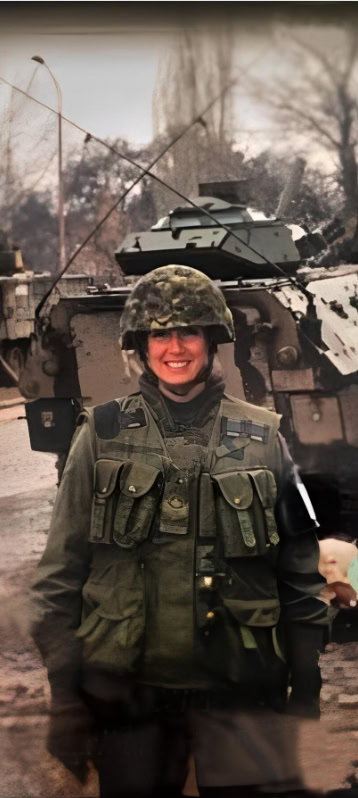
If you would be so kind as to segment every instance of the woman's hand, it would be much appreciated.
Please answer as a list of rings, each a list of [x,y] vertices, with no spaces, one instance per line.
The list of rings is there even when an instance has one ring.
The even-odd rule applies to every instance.
[[[348,583],[337,581],[336,582],[330,583],[325,586],[318,596],[318,598],[328,604],[330,604],[333,599],[337,599],[337,602],[340,608],[353,608],[357,606],[358,598],[357,593],[352,586]]]

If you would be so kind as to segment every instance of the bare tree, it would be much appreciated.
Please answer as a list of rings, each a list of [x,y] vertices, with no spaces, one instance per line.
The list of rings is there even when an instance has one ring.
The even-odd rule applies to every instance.
[[[71,267],[71,271],[104,276],[109,282],[121,280],[121,275],[113,255],[122,240],[135,226],[144,229],[154,223],[156,219],[151,191],[153,182],[148,179],[143,179],[133,192],[111,213],[103,225],[101,221],[114,205],[120,196],[138,175],[138,169],[116,154],[116,150],[139,162],[151,159],[150,152],[136,149],[123,140],[111,141],[107,150],[102,144],[89,139],[85,141],[81,152],[73,153],[72,158],[68,160],[64,172],[64,179],[67,199],[66,208],[66,226],[68,251],[73,252],[87,235],[101,223],[99,228]]]
[[[336,179],[343,192],[344,213],[346,217],[358,214],[358,178],[357,157],[358,107],[356,95],[358,31],[341,31],[332,40],[332,48],[328,36],[311,44],[312,32],[308,32],[304,40],[289,32],[281,33],[279,39],[289,45],[289,54],[282,53],[282,62],[285,66],[285,76],[276,77],[274,81],[257,81],[255,85],[256,96],[268,103],[275,115],[292,135],[305,134],[310,142],[324,149],[333,157],[336,167]]]
[[[56,148],[51,141],[57,115],[40,108],[20,91],[2,85],[2,98],[0,120],[0,227],[7,235],[8,246],[15,244],[22,246],[28,243],[27,236],[38,215],[38,223],[47,221],[45,230],[38,230],[38,244],[30,247],[25,256],[26,265],[30,264],[35,268],[43,265],[43,254],[46,246],[40,245],[39,238],[46,239],[51,225],[52,204],[51,199],[52,180],[50,172],[48,183],[44,186],[42,180],[47,174],[56,154]],[[37,70],[36,68],[24,88],[25,93],[30,93]],[[35,196],[35,190],[41,182],[41,196]],[[51,234],[52,250],[56,249],[57,242]],[[34,238],[35,227],[33,225],[32,232]],[[25,242],[23,240],[22,230],[24,234]]]
[[[13,90],[11,90],[9,103],[2,115],[0,139],[0,196],[1,218],[1,227],[2,231],[7,237],[7,245],[11,247],[13,238],[12,211],[15,204],[19,199],[19,183],[14,164],[13,140],[14,134],[14,122],[16,114],[15,105],[15,95]]]

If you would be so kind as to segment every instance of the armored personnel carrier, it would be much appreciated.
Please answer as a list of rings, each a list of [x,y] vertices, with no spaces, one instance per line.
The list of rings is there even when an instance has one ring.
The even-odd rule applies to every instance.
[[[95,286],[92,279],[82,276],[63,277],[38,313],[39,302],[51,285],[51,277],[9,267],[1,271],[6,256],[0,252],[0,380],[6,385],[13,377],[26,400],[26,411],[32,449],[66,454],[80,405],[93,405],[136,390],[141,369],[134,355],[122,352],[118,343],[119,317],[134,281],[154,267],[170,263],[188,264],[205,272],[219,284],[232,311],[236,329],[236,343],[220,346],[218,356],[226,377],[227,392],[282,413],[282,429],[313,500],[324,533],[344,531],[351,537],[356,537],[358,517],[358,293],[357,266],[342,266],[329,270],[303,266],[300,252],[307,250],[307,237],[302,229],[248,207],[235,195],[235,184],[201,186],[201,196],[171,211],[148,231],[128,234],[115,255],[128,283],[121,287]]]

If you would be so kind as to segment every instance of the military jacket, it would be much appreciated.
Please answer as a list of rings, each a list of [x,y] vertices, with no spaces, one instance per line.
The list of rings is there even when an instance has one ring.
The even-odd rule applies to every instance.
[[[282,464],[277,437],[278,415],[225,395],[207,416],[205,439],[193,425],[168,435],[166,426],[140,393],[85,412],[73,443],[58,494],[47,548],[40,564],[35,587],[36,619],[34,629],[53,683],[66,679],[101,697],[114,697],[121,677],[132,677],[143,683],[172,688],[232,688],[259,695],[281,689],[287,675],[283,638],[280,634],[280,613],[296,622],[326,623],[325,606],[313,597],[317,589],[317,543],[311,529],[298,536],[276,525],[275,508]]]

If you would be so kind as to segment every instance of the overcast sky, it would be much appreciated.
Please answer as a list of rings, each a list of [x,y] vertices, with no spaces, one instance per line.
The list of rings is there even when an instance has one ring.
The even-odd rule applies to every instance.
[[[152,95],[158,67],[159,59],[164,57],[170,46],[171,36],[167,33],[116,33],[112,34],[84,35],[15,34],[1,39],[0,75],[23,89],[28,86],[36,66],[30,59],[35,54],[41,55],[54,73],[62,90],[63,102],[63,114],[100,137],[121,136],[139,144],[150,140],[152,132]],[[55,88],[45,67],[39,67],[31,87],[31,94],[56,109],[57,103]],[[8,95],[4,90],[0,90],[0,104]]]
[[[0,75],[22,89],[29,88],[31,95],[57,109],[57,98],[53,82],[44,66],[36,66],[31,58],[35,53],[45,59],[57,79],[62,91],[64,115],[95,135],[102,137],[122,137],[139,146],[150,141],[152,134],[152,95],[159,67],[163,70],[178,29],[177,25],[154,24],[150,27],[97,25],[97,35],[90,29],[71,28],[67,25],[42,27],[38,24],[22,32],[16,27],[0,31]],[[57,144],[56,133],[56,117],[43,111],[31,101],[26,101],[18,94],[11,95],[10,89],[0,82],[0,117],[7,111],[8,118],[0,133],[3,143],[9,131],[9,115],[13,117],[11,136],[14,158],[17,162],[24,161],[36,179],[37,163],[52,155],[54,169]],[[272,132],[275,127],[266,107],[247,98],[241,88],[236,95],[236,134],[239,147],[250,155],[266,147],[280,147],[288,143],[285,131],[279,128],[276,134]],[[246,68],[267,77],[280,69],[284,74],[286,67],[281,52],[280,41],[274,42],[270,37],[270,29],[255,28],[237,24],[236,62],[238,75]],[[75,144],[82,146],[84,136],[64,124],[64,148],[68,150]],[[289,137],[292,157],[300,153],[302,141]],[[128,6],[139,11],[141,3],[103,3],[102,6]],[[321,35],[326,38],[329,46],[331,34],[326,25]],[[70,7],[77,4],[53,2],[52,7]],[[324,153],[323,160],[328,170],[335,167]],[[320,160],[320,153],[312,145],[310,155]],[[92,4],[82,3],[85,12]],[[42,6],[36,2],[25,6]],[[48,10],[48,4],[44,3],[44,11]],[[13,3],[12,7],[24,5]],[[246,4],[231,4],[238,7]]]
[[[177,34],[175,27],[160,31],[156,30],[138,32],[118,29],[112,33],[84,34],[16,33],[0,36],[0,76],[24,90],[28,88],[31,95],[57,110],[57,97],[53,81],[44,66],[38,66],[30,59],[34,55],[40,55],[52,70],[61,88],[63,101],[63,115],[96,135],[102,137],[122,137],[137,145],[148,143],[152,135],[152,96],[159,68],[163,71]],[[268,74],[277,67],[280,57],[271,41],[261,32],[244,34],[238,29],[235,55],[238,75],[247,68]],[[241,146],[260,149],[269,137],[267,133],[272,125],[265,108],[253,104],[240,89],[236,95],[237,128]],[[51,126],[49,116],[31,101],[27,102],[16,92],[12,100],[13,105],[14,131],[17,123],[23,150],[25,151],[24,137],[40,137],[45,130],[51,140]],[[0,81],[0,113],[10,109],[11,91]],[[65,143],[76,139],[75,132],[64,125]],[[52,119],[54,135],[56,120]]]
[[[165,72],[168,57],[178,34],[177,28],[168,26],[164,29],[140,30],[115,28],[113,32],[100,30],[95,34],[64,31],[57,33],[29,31],[21,34],[15,30],[0,36],[0,76],[57,110],[57,96],[54,84],[46,68],[31,61],[32,55],[40,55],[51,69],[61,88],[63,103],[63,115],[100,138],[124,138],[138,146],[148,143],[152,136],[152,102],[158,71]],[[56,117],[0,82],[0,114],[5,122],[1,127],[2,153],[9,135],[13,162],[21,165],[26,187],[44,188],[56,181],[57,125]],[[252,109],[242,96],[238,98],[240,122],[240,146],[260,149],[266,138],[265,129],[269,126],[260,109]],[[263,36],[241,37],[238,41],[238,63],[244,65],[253,61],[259,64],[267,57],[267,43]],[[65,155],[83,147],[84,136],[64,122],[63,127],[63,147]],[[256,132],[251,137],[249,128],[255,128]]]

